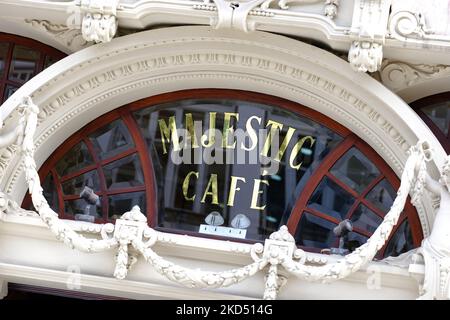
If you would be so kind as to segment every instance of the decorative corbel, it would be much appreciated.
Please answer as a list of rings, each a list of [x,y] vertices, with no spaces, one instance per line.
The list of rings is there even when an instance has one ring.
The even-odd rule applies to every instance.
[[[95,41],[96,43],[103,42],[110,42],[115,35],[118,29],[117,8],[120,0],[82,0],[79,4],[81,9],[82,19],[81,29],[83,37],[86,41]]]
[[[354,39],[349,50],[348,59],[354,70],[361,72],[375,72],[379,70],[382,64],[383,54],[382,47],[385,40],[390,8],[392,0],[356,0],[354,6],[354,11],[352,25],[350,33]]]

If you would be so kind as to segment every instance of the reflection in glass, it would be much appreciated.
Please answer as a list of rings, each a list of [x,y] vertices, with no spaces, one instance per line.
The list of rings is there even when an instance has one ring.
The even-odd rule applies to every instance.
[[[106,159],[125,151],[133,147],[134,147],[134,143],[127,129],[122,120],[117,120],[99,129],[88,136],[93,145],[95,151],[98,155],[100,159]]]
[[[357,149],[353,147],[335,164],[331,170],[332,174],[344,182],[353,189],[361,194],[364,190],[380,173],[377,167],[364,155]]]
[[[9,44],[8,43],[0,42],[0,79],[2,78],[5,71],[5,60],[6,62],[9,46]]]
[[[373,233],[376,229],[382,222],[382,218],[377,215],[372,211],[365,206],[360,204],[352,215],[350,219],[352,222],[354,227],[356,227],[360,229],[369,231],[369,232]]]
[[[79,170],[89,165],[93,164],[93,160],[89,152],[87,146],[83,143],[85,142],[81,142],[75,146],[66,153],[62,159],[58,161],[55,167],[58,174],[62,176],[66,175],[70,173],[74,173]]]
[[[44,180],[42,185],[43,191],[44,196],[49,204],[49,205],[55,212],[59,212],[58,194],[57,194],[55,182],[52,174],[50,173]]]
[[[237,216],[244,215],[248,218],[246,239],[263,240],[287,221],[299,195],[318,166],[329,152],[335,148],[342,138],[324,126],[310,119],[278,107],[236,100],[201,99],[176,101],[140,110],[134,113],[135,118],[147,143],[154,169],[158,193],[158,226],[196,232],[211,212],[219,212],[224,220],[223,227],[232,227],[231,222]],[[225,139],[222,134],[229,128],[249,134],[249,126],[257,135],[253,150],[250,136],[238,141],[229,136]],[[268,136],[267,131],[259,136],[262,130],[267,130],[269,122],[282,124],[271,136],[271,147],[264,151],[263,147]],[[194,158],[198,156],[199,161],[188,161],[174,162],[172,154]],[[186,129],[178,136],[181,150],[177,151],[173,136],[174,129]],[[208,130],[213,127],[222,135],[215,140],[210,135]],[[205,154],[213,157],[215,161],[209,163],[205,162]],[[189,132],[189,120],[193,125],[193,136]],[[298,149],[293,148],[299,141],[303,141]],[[284,151],[276,158],[282,146]],[[252,151],[244,150],[243,145]],[[202,140],[204,145],[200,147]]]
[[[306,212],[303,212],[295,237],[297,244],[303,246],[307,247],[322,248],[332,248],[337,239],[333,232],[333,228],[335,228],[336,224],[322,218],[313,215]]]
[[[35,75],[35,71],[37,63],[39,59],[40,53],[29,48],[19,45],[14,46],[13,54],[8,79],[17,82],[21,83],[25,83]]]
[[[446,101],[441,103],[433,105],[428,106],[421,109],[433,122],[442,132],[446,136],[448,135],[450,118],[450,105],[448,101]]]
[[[396,196],[396,193],[391,184],[385,179],[384,179],[374,187],[369,193],[366,197],[366,199],[373,203],[376,207],[385,212],[388,212],[390,209]]]
[[[18,87],[17,87],[10,85],[6,85],[4,94],[3,101],[5,101],[17,91]]]
[[[83,221],[94,222],[96,219],[101,218],[102,213],[101,211],[101,198],[99,202],[100,205],[93,205],[89,203],[84,199],[79,199],[75,200],[70,200],[64,201],[65,209],[66,214],[73,216],[75,220],[79,220]]]
[[[86,186],[96,191],[100,190],[99,179],[98,174],[96,170],[91,171],[79,176],[64,182],[62,184],[63,193],[66,195],[79,195]]]
[[[109,207],[109,211],[108,215],[110,219],[117,219],[121,217],[124,213],[129,211],[136,205],[138,206],[143,214],[146,215],[146,201],[144,192],[137,192],[133,193],[129,193],[114,195],[108,195]]]
[[[353,204],[355,200],[350,194],[343,189],[330,179],[325,176],[319,185],[314,192],[312,196],[308,202],[308,207],[316,210],[326,214],[336,219],[341,220],[345,219],[350,208]]]
[[[108,189],[133,187],[136,186],[142,186],[144,183],[144,179],[138,154],[135,154],[116,161],[104,166],[103,169]]]
[[[44,65],[44,69],[48,68],[50,66],[58,61],[59,59],[56,58],[51,56],[46,56],[45,58]]]
[[[347,241],[344,246],[347,249],[351,252],[352,252],[356,249],[362,245],[367,242],[368,238],[362,235],[355,232],[351,232],[346,236],[348,237]]]
[[[394,257],[413,249],[414,249],[414,245],[412,236],[412,232],[408,220],[405,220],[396,231],[389,242],[384,253],[384,257],[392,256]]]

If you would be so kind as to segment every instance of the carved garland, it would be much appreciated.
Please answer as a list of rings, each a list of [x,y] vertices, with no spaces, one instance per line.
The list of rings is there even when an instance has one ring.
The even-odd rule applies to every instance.
[[[89,239],[79,234],[67,224],[50,208],[44,196],[34,158],[35,146],[33,138],[36,130],[39,110],[29,98],[25,98],[20,107],[24,129],[21,149],[24,161],[26,179],[33,203],[41,218],[58,239],[73,248],[88,253],[103,251],[118,248],[114,276],[119,279],[124,279],[129,269],[138,258],[130,252],[131,247],[138,253],[163,276],[172,281],[191,288],[216,288],[229,286],[240,282],[254,275],[270,264],[266,278],[264,299],[275,299],[282,284],[281,278],[278,274],[278,269],[281,265],[288,272],[305,280],[327,282],[345,278],[371,261],[378,251],[386,242],[404,207],[409,191],[413,189],[413,205],[417,202],[423,189],[425,161],[431,157],[421,143],[410,149],[398,194],[391,209],[370,239],[355,251],[334,263],[319,265],[325,262],[312,260],[305,251],[296,248],[295,240],[288,231],[286,226],[282,226],[279,231],[274,233],[263,244],[255,244],[250,253],[254,262],[246,266],[223,272],[210,272],[186,268],[169,262],[153,251],[152,247],[160,238],[159,233],[148,227],[146,218],[136,205],[113,224],[104,224],[100,230],[101,239]],[[419,166],[421,168],[417,176],[414,169]]]

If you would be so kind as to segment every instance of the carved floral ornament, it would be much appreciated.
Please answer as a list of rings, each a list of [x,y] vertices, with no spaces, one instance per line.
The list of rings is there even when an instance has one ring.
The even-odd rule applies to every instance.
[[[248,15],[271,17],[275,16],[277,10],[289,10],[291,6],[310,4],[323,3],[323,14],[331,19],[335,18],[338,12],[339,0],[250,0],[246,1],[228,0],[202,0],[202,2],[198,1],[194,1],[192,8],[197,10],[216,11],[218,15],[211,20],[211,25],[218,29],[223,28],[232,28],[244,31],[254,30],[254,26],[247,21]],[[117,16],[117,11],[121,9],[119,5],[120,0],[80,0],[76,5],[76,9],[81,11],[81,29],[83,37],[86,41],[105,42],[109,42],[116,34],[119,23]]]
[[[158,255],[152,248],[159,239],[159,233],[148,226],[147,220],[137,205],[122,215],[115,225],[108,223],[93,231],[99,235],[97,239],[84,237],[58,217],[57,213],[52,210],[44,197],[34,157],[35,148],[34,137],[38,120],[39,108],[27,96],[19,107],[21,115],[19,127],[22,129],[0,134],[0,147],[4,148],[14,142],[18,143],[24,159],[26,179],[33,204],[42,220],[58,240],[73,248],[83,252],[91,253],[117,249],[116,264],[114,275],[117,279],[124,279],[132,266],[141,255],[159,274],[176,283],[192,288],[216,288],[234,285],[260,272],[266,272],[264,299],[275,299],[283,283],[283,279],[278,273],[280,268],[291,274],[308,281],[330,282],[342,279],[357,271],[371,261],[379,249],[384,245],[397,222],[411,190],[413,204],[418,203],[425,186],[437,192],[450,192],[450,161],[448,161],[442,175],[443,184],[432,181],[426,172],[426,162],[431,160],[432,155],[427,143],[420,142],[409,150],[409,157],[406,163],[397,197],[383,221],[368,241],[353,252],[333,263],[328,263],[326,259],[314,260],[305,251],[296,248],[295,240],[284,225],[270,236],[263,245],[259,243],[254,245],[250,253],[253,262],[246,266],[221,272],[211,272],[187,268],[173,263]],[[438,266],[439,272],[427,272],[423,289],[423,297],[450,298],[448,261],[450,252],[450,245],[445,237],[446,228],[450,226],[449,204],[442,200],[438,218],[441,227],[434,229],[431,236],[424,241],[425,245],[420,250],[419,255],[423,255],[427,269],[427,261],[433,261],[430,267]],[[0,211],[6,214],[12,205],[5,195],[0,195]]]
[[[269,17],[273,17],[276,13],[276,9],[287,10],[289,9],[291,5],[315,4],[320,2],[324,2],[324,15],[332,19],[336,17],[339,5],[339,0],[259,0],[239,1],[217,0],[203,0],[203,4],[194,4],[194,9],[213,11],[217,11],[218,16],[217,20],[213,20],[212,25],[216,28],[233,28],[244,31],[254,30],[255,29],[253,25],[249,25],[247,19],[249,15],[260,15]]]

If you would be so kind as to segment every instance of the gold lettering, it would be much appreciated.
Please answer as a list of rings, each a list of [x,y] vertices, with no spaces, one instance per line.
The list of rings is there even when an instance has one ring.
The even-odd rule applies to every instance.
[[[252,196],[251,205],[251,209],[261,210],[261,211],[265,209],[266,205],[261,206],[257,206],[259,195],[263,193],[264,192],[260,190],[260,184],[262,183],[266,185],[269,185],[269,182],[266,180],[255,179],[254,184]]]
[[[290,126],[283,141],[280,147],[276,157],[274,160],[280,162],[281,162],[281,160],[293,135],[295,131],[295,129],[291,127]]]
[[[190,137],[191,143],[192,148],[197,148],[199,147],[194,127],[194,123],[192,113],[186,113],[185,116],[185,127],[189,133]]]
[[[233,149],[234,149],[236,145],[236,141],[234,141],[232,145],[228,144],[230,134],[233,138],[233,129],[231,126],[231,117],[235,117],[237,122],[239,119],[239,114],[237,113],[233,113],[225,112],[224,115],[223,135],[222,140],[222,148]],[[233,140],[235,140],[234,137]]]
[[[209,119],[210,117],[209,124],[210,122],[209,135],[209,140],[208,137],[207,138],[206,134],[201,136],[201,143],[203,147],[207,148],[212,147],[215,143],[215,138],[216,118],[216,112],[210,112]],[[209,141],[208,144],[205,143],[208,138]]]
[[[160,119],[159,122],[158,120],[161,134],[161,138],[163,146],[163,154],[167,154],[166,141],[170,144],[171,139],[174,146],[174,151],[179,151],[180,149],[179,139],[176,126],[175,116],[171,116],[169,119],[169,125],[168,127],[164,119]]]
[[[273,137],[276,133],[277,130],[281,130],[283,126],[283,124],[270,120],[267,123],[266,127],[271,127],[269,132],[268,134],[262,150],[261,153],[262,156],[268,156],[268,153],[272,143]]]
[[[185,200],[190,201],[194,201],[194,200],[196,196],[195,194],[190,197],[188,195],[188,190],[191,176],[194,175],[195,175],[197,179],[199,177],[199,173],[194,171],[190,171],[186,176],[183,182],[182,189]]]
[[[209,181],[204,193],[201,203],[205,203],[206,198],[208,195],[212,197],[212,204],[218,204],[218,189],[217,174],[211,174]],[[213,191],[209,191],[210,188]]]
[[[237,182],[239,181],[246,182],[246,179],[242,177],[232,176],[231,175],[230,192],[227,205],[230,206],[234,206],[234,203],[236,192],[242,190],[238,187],[237,186]]]
[[[298,170],[301,167],[302,163],[301,161],[298,165],[294,165],[294,161],[298,154],[301,150],[305,142],[308,140],[310,141],[310,148],[311,146],[311,149],[315,142],[315,139],[311,136],[305,136],[297,142],[295,146],[294,146],[290,156],[290,166],[294,169]]]
[[[246,128],[247,132],[249,135],[251,143],[251,145],[250,147],[246,147],[242,141],[241,146],[241,148],[246,151],[250,151],[256,148],[258,139],[256,130],[253,128],[251,123],[253,119],[256,119],[259,124],[261,124],[261,118],[256,116],[249,117],[246,123]]]

